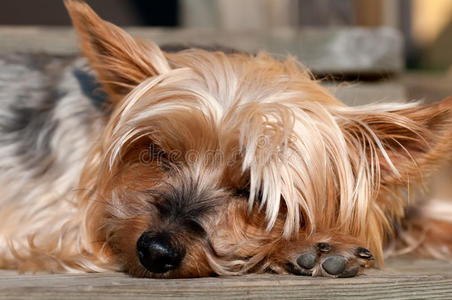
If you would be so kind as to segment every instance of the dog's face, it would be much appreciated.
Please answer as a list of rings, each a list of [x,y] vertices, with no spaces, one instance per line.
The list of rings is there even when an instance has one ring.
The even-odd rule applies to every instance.
[[[420,169],[411,160],[427,165],[433,160],[424,155],[434,150],[436,140],[431,131],[443,131],[443,110],[439,107],[422,110],[413,105],[385,106],[352,109],[344,106],[310,78],[310,74],[293,59],[278,61],[264,54],[254,55],[215,53],[192,49],[176,53],[164,53],[152,42],[134,39],[117,27],[102,20],[83,3],[70,1],[66,3],[80,37],[83,52],[87,56],[110,97],[112,113],[106,121],[105,131],[88,159],[81,181],[84,228],[93,252],[99,253],[129,272],[140,276],[173,277],[202,276],[264,270],[272,265],[271,255],[278,241],[318,231],[338,228],[364,240],[373,251],[381,254],[382,228],[388,225],[388,218],[400,215],[403,203],[376,202],[380,190],[404,183]]]

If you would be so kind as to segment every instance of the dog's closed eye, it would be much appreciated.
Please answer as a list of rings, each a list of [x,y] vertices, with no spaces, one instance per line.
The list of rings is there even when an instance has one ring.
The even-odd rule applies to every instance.
[[[244,188],[238,189],[233,190],[233,194],[236,198],[237,197],[249,198],[250,194],[250,191],[248,187]]]

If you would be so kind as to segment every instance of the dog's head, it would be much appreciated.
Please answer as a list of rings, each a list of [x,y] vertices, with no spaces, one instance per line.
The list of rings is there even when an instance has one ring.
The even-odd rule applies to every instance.
[[[451,102],[422,108],[415,104],[393,104],[351,108],[343,105],[311,78],[309,72],[290,57],[284,61],[278,61],[265,54],[228,54],[192,49],[167,54],[151,41],[135,39],[119,28],[100,19],[86,4],[76,1],[65,1],[80,39],[82,51],[89,60],[109,97],[111,113],[106,121],[106,128],[87,161],[81,180],[81,201],[86,236],[90,249],[136,275],[174,277],[247,272],[252,268],[263,270],[271,263],[272,246],[280,239],[293,239],[300,235],[324,230],[345,232],[361,239],[380,257],[384,228],[391,219],[402,214],[402,201],[386,196],[390,188],[404,184],[411,178],[418,178],[421,170],[431,167],[446,148],[445,138]]]

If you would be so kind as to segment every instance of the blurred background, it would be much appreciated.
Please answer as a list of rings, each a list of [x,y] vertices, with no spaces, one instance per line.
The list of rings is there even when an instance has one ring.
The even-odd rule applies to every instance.
[[[201,44],[219,43],[252,51],[264,48],[275,54],[291,52],[296,55],[320,77],[325,76],[341,81],[384,81],[398,84],[389,87],[394,89],[383,96],[434,99],[452,95],[452,0],[163,0],[159,1],[143,0],[86,0],[102,18],[121,26],[141,26],[172,29],[160,35],[150,34],[150,38],[165,42],[193,40]],[[61,0],[15,0],[2,2],[0,13],[0,25],[20,26],[25,25],[57,26],[71,25]],[[216,36],[216,32],[229,33]],[[403,86],[403,91],[396,89]]]
[[[239,31],[248,30],[258,30],[285,27],[301,28],[308,27],[354,26],[377,27],[383,26],[395,28],[401,31],[405,40],[405,55],[407,67],[416,68],[446,69],[452,65],[452,0],[168,0],[160,1],[138,0],[89,0],[87,1],[102,17],[122,26],[156,26],[210,28]],[[13,1],[3,1],[0,13],[0,25],[70,25],[61,0],[15,0]]]

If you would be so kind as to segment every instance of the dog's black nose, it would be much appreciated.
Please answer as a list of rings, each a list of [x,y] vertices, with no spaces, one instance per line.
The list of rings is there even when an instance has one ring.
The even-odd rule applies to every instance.
[[[155,234],[148,232],[144,232],[137,241],[136,249],[137,247],[137,253],[141,264],[148,270],[154,273],[163,273],[175,269],[179,266],[185,255],[185,251],[177,249],[172,243],[170,237],[166,234]]]

